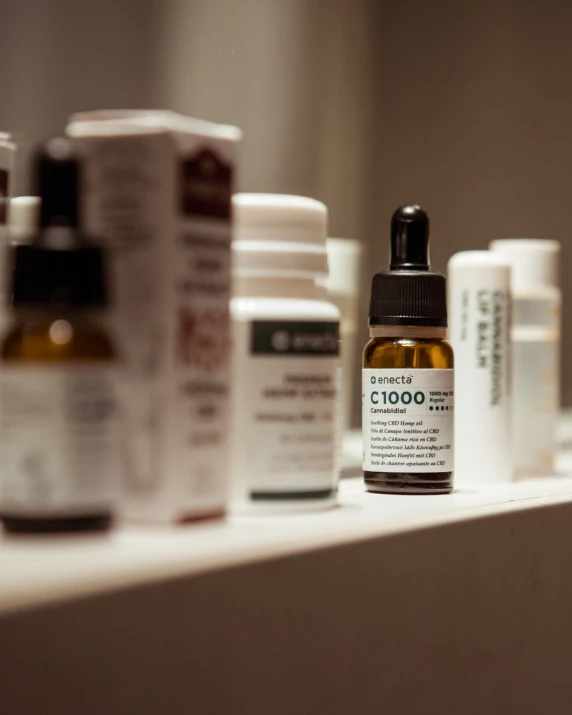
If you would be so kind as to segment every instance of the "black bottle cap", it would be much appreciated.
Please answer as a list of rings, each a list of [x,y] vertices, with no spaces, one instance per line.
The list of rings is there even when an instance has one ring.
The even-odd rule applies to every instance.
[[[416,205],[399,207],[394,213],[391,220],[391,231],[390,270],[412,270],[429,271],[429,219],[425,211]]]
[[[418,205],[399,207],[392,215],[389,271],[376,274],[373,278],[370,306],[370,325],[401,325],[447,327],[446,293],[446,284],[444,276],[429,271],[429,220],[427,214]]]
[[[15,246],[12,292],[13,307],[104,307],[107,303],[104,258],[104,252],[100,247],[85,240],[76,230],[78,222],[79,164],[67,139],[54,139],[49,141],[37,156],[37,184],[41,201],[41,224],[39,233],[31,244]]]
[[[37,156],[36,173],[36,195],[41,196],[40,221],[40,227],[57,226],[78,227],[78,206],[79,164],[74,154],[73,147],[70,141],[64,138],[57,137],[48,141]]]

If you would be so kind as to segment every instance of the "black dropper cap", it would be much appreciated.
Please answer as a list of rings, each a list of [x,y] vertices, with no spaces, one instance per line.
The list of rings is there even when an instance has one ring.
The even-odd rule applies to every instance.
[[[36,183],[37,195],[41,197],[40,220],[40,227],[61,226],[78,227],[79,164],[70,141],[64,138],[57,137],[48,141],[42,149],[38,152],[36,160]]]
[[[372,281],[369,324],[374,325],[401,325],[447,327],[446,295],[446,284],[444,276],[429,271],[429,220],[425,211],[416,205],[399,207],[392,215],[389,271],[375,274]]]
[[[13,307],[104,307],[107,302],[103,249],[87,241],[78,233],[80,172],[78,161],[74,154],[72,145],[67,139],[58,138],[48,141],[36,157],[36,172],[37,192],[41,199],[40,231],[30,245],[20,245],[15,248],[12,294]]]

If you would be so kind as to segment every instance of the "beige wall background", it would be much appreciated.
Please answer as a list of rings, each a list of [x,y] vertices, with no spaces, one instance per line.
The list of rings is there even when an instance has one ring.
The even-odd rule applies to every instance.
[[[331,234],[361,238],[365,249],[362,300],[365,327],[370,275],[386,266],[388,219],[397,204],[420,202],[432,216],[433,266],[442,271],[452,251],[485,247],[494,237],[552,237],[563,243],[562,277],[564,286],[572,265],[569,234],[572,181],[572,96],[567,87],[572,68],[572,3],[562,0],[482,0],[478,3],[371,0],[104,0],[92,4],[73,0],[3,0],[0,28],[0,128],[19,131],[31,142],[61,130],[69,113],[97,107],[162,106],[218,121],[236,123],[245,130],[238,187],[243,190],[289,192],[314,196],[329,204]],[[572,377],[566,369],[572,358],[572,331],[568,329],[572,306],[572,292],[564,292],[563,402],[572,405]]]

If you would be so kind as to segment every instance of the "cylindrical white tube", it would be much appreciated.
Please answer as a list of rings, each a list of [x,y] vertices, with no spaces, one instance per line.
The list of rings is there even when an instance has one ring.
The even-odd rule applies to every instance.
[[[486,482],[509,482],[513,475],[511,451],[510,358],[510,266],[507,260],[489,251],[465,251],[454,255],[448,263],[448,291],[449,339],[455,352],[455,484],[460,486]]]
[[[512,418],[513,454],[516,477],[552,475],[555,471],[555,459],[557,448],[557,425],[560,402],[560,328],[561,294],[558,285],[558,263],[560,255],[559,241],[540,239],[502,239],[493,241],[490,246],[495,255],[501,255],[510,262],[512,273],[513,322],[512,333],[513,367],[513,414]]]

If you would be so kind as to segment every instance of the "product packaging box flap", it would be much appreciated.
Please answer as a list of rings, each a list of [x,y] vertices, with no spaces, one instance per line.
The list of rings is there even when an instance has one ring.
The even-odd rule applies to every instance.
[[[238,127],[220,124],[200,119],[187,117],[168,110],[96,110],[92,111],[77,113],[71,116],[67,128],[68,134],[75,136],[87,136],[93,134],[106,134],[110,135],[133,132],[146,129],[165,130],[193,135],[198,138],[226,140],[237,143],[242,137],[242,132]]]

